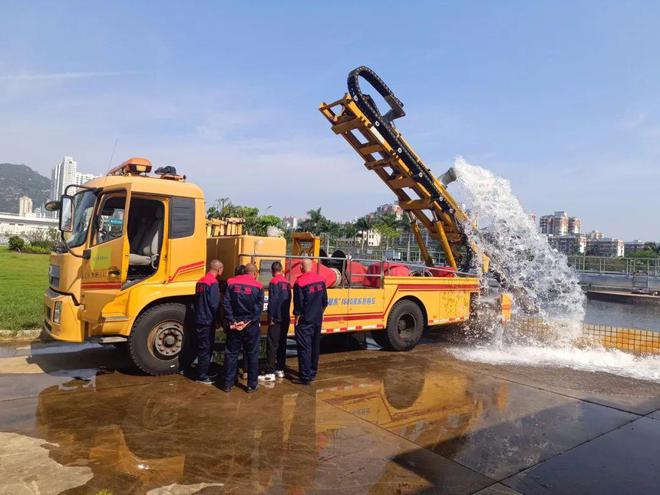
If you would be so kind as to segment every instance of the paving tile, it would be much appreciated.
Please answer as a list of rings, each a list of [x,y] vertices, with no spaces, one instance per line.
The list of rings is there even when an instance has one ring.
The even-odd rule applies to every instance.
[[[634,415],[502,380],[494,379],[479,373],[438,364],[422,357],[401,368],[385,365],[352,371],[351,381],[343,378],[325,380],[315,385],[316,397],[407,439],[494,479],[501,479],[635,419]]]
[[[545,390],[562,394],[641,415],[645,415],[660,408],[660,383],[649,381],[645,381],[599,372],[589,372],[566,368],[503,365],[495,365],[462,361],[456,361],[451,365],[474,371],[478,371],[492,376],[504,378]]]
[[[339,491],[343,493],[400,493],[432,491],[469,494],[494,482],[483,476],[315,398],[313,390],[284,382],[271,389],[262,388],[257,394],[249,395],[238,389],[227,395],[216,388],[194,383],[182,377],[171,377],[171,381],[131,386],[111,386],[118,376],[110,374],[96,378],[100,386],[78,390],[62,389],[45,391],[36,398],[4,402],[13,406],[0,412],[0,432],[11,435],[12,445],[21,445],[28,466],[28,458],[43,459],[38,446],[48,441],[49,458],[62,467],[62,478],[73,468],[84,466],[90,470],[90,477],[78,476],[82,481],[81,491],[95,493],[106,488],[116,493],[143,492],[173,485],[192,485],[203,483],[243,493],[270,491]],[[35,468],[23,474],[42,488],[47,482]],[[11,473],[5,473],[0,461],[0,477],[6,479]],[[48,476],[54,476],[54,466],[49,462]],[[0,457],[11,454],[0,447]]]
[[[477,492],[473,495],[520,495],[520,492],[514,490],[500,483],[496,483]]]
[[[633,422],[544,462],[505,481],[505,484],[523,493],[594,495],[647,494],[658,493],[660,489],[660,422],[647,418],[641,418]]]

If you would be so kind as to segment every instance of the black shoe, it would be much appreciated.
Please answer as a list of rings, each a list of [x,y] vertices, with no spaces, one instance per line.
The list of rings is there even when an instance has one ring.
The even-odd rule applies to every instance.
[[[254,387],[247,387],[246,392],[249,394],[256,392],[258,390],[258,386]]]
[[[220,386],[219,389],[226,393],[230,393],[231,392],[233,387]]]
[[[309,385],[311,384],[311,380],[306,380],[298,378],[299,379],[294,379],[293,378],[292,383],[302,385]]]

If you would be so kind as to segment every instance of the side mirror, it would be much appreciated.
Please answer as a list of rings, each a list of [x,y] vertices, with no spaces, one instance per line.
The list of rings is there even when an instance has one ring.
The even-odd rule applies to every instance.
[[[60,231],[65,232],[73,232],[73,198],[68,195],[63,195],[60,202],[58,202],[60,207],[59,223],[59,227]]]
[[[44,206],[47,211],[59,211],[61,207],[61,202],[57,200],[53,200],[46,202]]]

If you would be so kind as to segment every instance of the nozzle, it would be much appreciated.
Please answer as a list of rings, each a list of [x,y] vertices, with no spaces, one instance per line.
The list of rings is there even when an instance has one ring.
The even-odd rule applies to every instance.
[[[439,177],[440,182],[446,187],[449,184],[457,180],[457,176],[455,171],[453,167],[451,167],[443,174]]]

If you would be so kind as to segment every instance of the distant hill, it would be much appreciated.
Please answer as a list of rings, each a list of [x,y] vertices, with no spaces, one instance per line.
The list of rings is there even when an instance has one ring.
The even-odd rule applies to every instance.
[[[4,163],[0,163],[0,212],[5,212],[18,213],[19,209],[19,197],[25,195],[31,198],[33,202],[33,208],[37,208],[43,205],[48,199],[50,191],[50,179],[41,175],[25,165]]]

